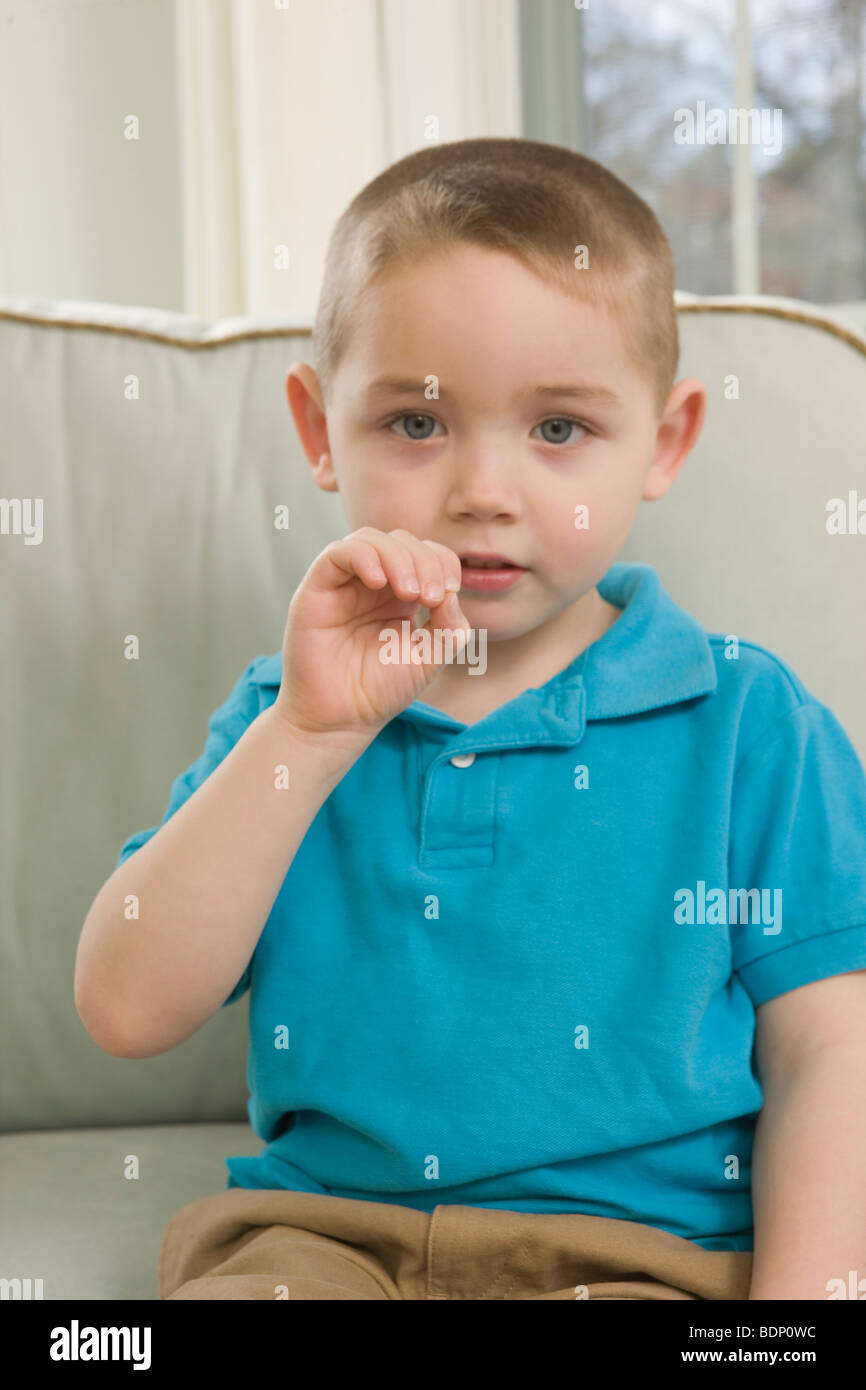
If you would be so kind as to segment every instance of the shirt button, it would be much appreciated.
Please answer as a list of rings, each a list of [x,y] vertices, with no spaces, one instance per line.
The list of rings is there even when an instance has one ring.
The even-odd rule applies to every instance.
[[[476,755],[474,752],[453,755],[450,759],[451,764],[456,767],[461,768],[469,767],[474,763]]]

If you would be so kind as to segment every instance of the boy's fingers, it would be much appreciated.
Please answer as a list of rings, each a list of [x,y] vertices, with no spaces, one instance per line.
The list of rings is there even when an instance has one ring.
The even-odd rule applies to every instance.
[[[332,542],[322,554],[332,565],[331,575],[338,585],[344,584],[348,578],[357,577],[368,587],[381,588],[389,581],[375,546],[368,542],[357,539],[350,541]]]
[[[421,547],[409,533],[401,531],[383,532],[371,531],[371,542],[378,550],[393,590],[401,598],[423,601],[424,573],[419,561],[426,558],[419,554]]]
[[[459,558],[454,551],[443,545],[430,539],[425,539],[422,543],[437,554],[440,560],[446,591],[458,592],[462,585],[462,570]]]
[[[382,587],[388,583],[387,575],[381,563],[378,553],[373,545],[367,542],[358,542],[354,554],[356,561],[356,574],[367,584],[377,588]]]
[[[419,599],[420,587],[412,555],[405,546],[388,535],[373,528],[362,528],[341,541],[331,543],[324,552],[343,575],[347,577],[356,576],[366,583],[359,556],[371,551],[376,560],[367,562],[372,565],[371,574],[380,569],[396,595],[409,601]],[[380,588],[382,582],[377,580],[371,587]],[[346,582],[344,577],[338,583]]]
[[[437,554],[409,531],[400,529],[387,534],[406,548],[407,553],[412,556],[420,588],[420,598],[422,603],[429,607],[441,602],[444,592],[444,580],[441,563]]]
[[[371,527],[364,527],[339,541],[332,542],[323,552],[333,566],[324,576],[327,587],[343,584],[351,577],[358,577],[368,588],[379,589],[387,582],[398,597],[406,601],[416,600],[432,610],[440,604],[445,594],[460,591],[462,579],[459,557],[447,547],[431,540],[421,540],[408,531],[400,529],[386,533]]]

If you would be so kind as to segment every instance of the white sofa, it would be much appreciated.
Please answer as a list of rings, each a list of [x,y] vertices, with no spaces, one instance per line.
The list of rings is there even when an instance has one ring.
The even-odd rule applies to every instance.
[[[0,410],[4,499],[42,499],[42,537],[13,530],[15,507],[0,542],[0,924],[4,967],[0,976],[0,1277],[41,1280],[45,1299],[155,1299],[157,1258],[164,1223],[181,1204],[225,1186],[224,1155],[260,1150],[244,1109],[248,995],[173,1052],[145,1060],[118,1059],[100,1051],[85,1033],[73,1003],[73,964],[83,917],[128,834],[161,821],[171,782],[202,751],[208,718],[254,655],[279,650],[289,597],[309,562],[328,540],[346,531],[338,497],[314,488],[283,395],[287,364],[310,355],[309,331],[282,320],[237,319],[210,325],[164,311],[6,298],[0,301]],[[699,375],[711,398],[704,435],[667,498],[644,506],[622,558],[652,562],[671,593],[710,629],[759,641],[790,661],[812,692],[832,706],[866,762],[866,535],[828,535],[827,502],[866,489],[866,320],[856,305],[841,315],[788,301],[679,297],[682,375]],[[274,529],[274,508],[289,506],[289,530]],[[140,660],[124,659],[124,638],[140,639]]]

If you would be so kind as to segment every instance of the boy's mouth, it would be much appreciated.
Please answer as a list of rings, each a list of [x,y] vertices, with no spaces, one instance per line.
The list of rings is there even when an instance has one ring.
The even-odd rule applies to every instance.
[[[513,587],[527,570],[502,555],[472,552],[460,555],[462,590],[486,593],[502,592]]]

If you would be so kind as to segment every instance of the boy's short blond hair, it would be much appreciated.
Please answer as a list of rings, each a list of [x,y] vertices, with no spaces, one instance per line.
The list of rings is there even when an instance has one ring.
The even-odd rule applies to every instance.
[[[578,299],[610,308],[620,318],[630,358],[651,383],[658,416],[662,412],[678,371],[679,345],[674,293],[675,270],[671,247],[653,211],[631,188],[598,163],[567,148],[520,138],[479,138],[433,145],[408,155],[385,169],[358,193],[339,218],[330,238],[312,338],[314,365],[327,404],[334,374],[348,346],[353,316],[364,296],[388,270],[398,265],[419,264],[423,255],[467,243],[510,253],[545,280]],[[579,250],[586,246],[588,267],[580,270]]]

